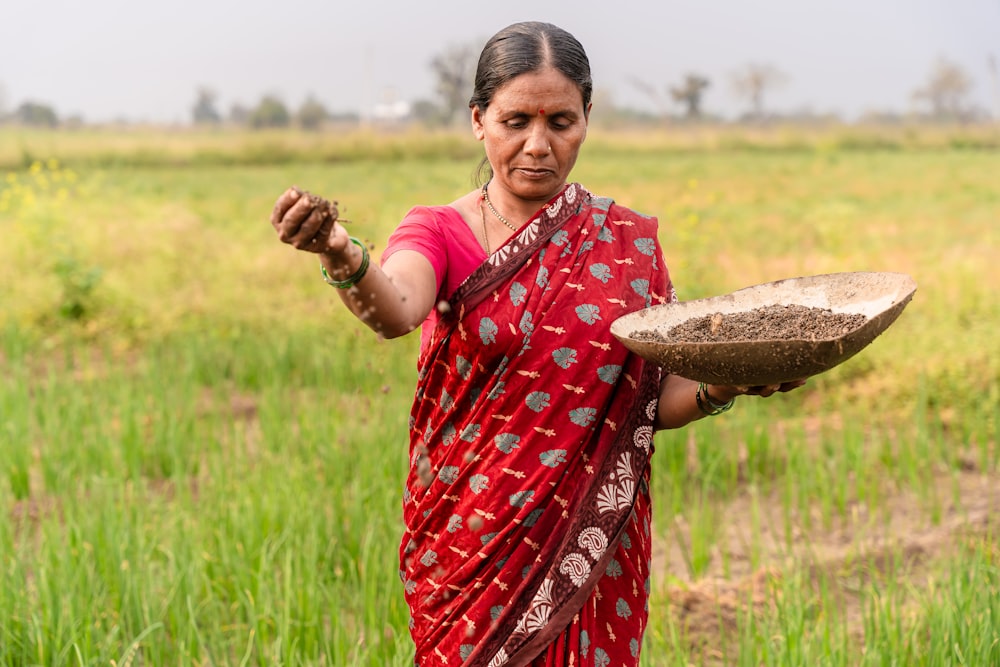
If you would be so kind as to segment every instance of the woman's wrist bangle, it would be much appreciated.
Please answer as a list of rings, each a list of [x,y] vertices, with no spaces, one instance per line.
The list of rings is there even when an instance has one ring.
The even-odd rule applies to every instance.
[[[325,266],[321,262],[321,273],[326,283],[339,289],[347,289],[356,285],[364,276],[369,268],[370,258],[369,253],[364,243],[356,237],[349,237],[351,242],[361,248],[362,256],[361,264],[353,274],[344,280],[339,281],[332,279],[329,275]]]
[[[735,398],[721,404],[714,402],[708,392],[706,383],[700,381],[696,393],[696,402],[699,409],[705,416],[713,416],[718,415],[730,409],[733,406]]]

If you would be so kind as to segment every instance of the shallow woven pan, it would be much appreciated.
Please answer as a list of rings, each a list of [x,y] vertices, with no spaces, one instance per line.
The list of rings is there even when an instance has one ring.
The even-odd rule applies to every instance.
[[[814,376],[833,368],[861,351],[894,322],[911,299],[916,289],[916,282],[907,274],[882,272],[850,272],[791,278],[744,288],[729,294],[684,302],[654,306],[623,316],[612,323],[611,333],[630,350],[674,374],[707,383],[746,386],[773,384]],[[830,339],[813,340],[797,339],[715,342],[675,342],[640,340],[633,338],[636,333],[653,331],[665,336],[671,328],[692,318],[749,311],[772,305],[795,305],[827,309],[836,313],[863,314],[867,319],[854,329]]]

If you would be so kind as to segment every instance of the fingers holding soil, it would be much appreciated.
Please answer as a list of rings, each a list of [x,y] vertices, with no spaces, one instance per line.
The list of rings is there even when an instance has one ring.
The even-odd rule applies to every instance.
[[[270,221],[275,230],[281,232],[281,226],[285,216],[289,210],[300,198],[302,194],[301,190],[293,186],[280,195],[276,201],[270,216]]]
[[[278,227],[279,239],[299,249],[317,252],[327,250],[329,237],[334,228],[338,213],[335,203],[307,192],[303,192],[285,212]],[[295,191],[291,192],[288,198],[295,197]]]
[[[338,203],[293,186],[284,192],[277,200],[271,215],[271,222],[282,242],[304,251],[319,254],[339,255],[349,243],[347,234],[337,232],[337,222],[346,223],[350,221],[339,219]]]
[[[285,243],[293,244],[293,240],[297,238],[300,232],[302,225],[312,212],[313,207],[306,197],[300,197],[286,209],[284,211],[277,226],[278,235],[280,240]]]
[[[307,195],[314,205],[313,213],[309,219],[317,218],[319,224],[309,242],[309,249],[319,253],[328,250],[330,246],[330,238],[338,219],[339,213],[336,202],[332,202],[319,196],[311,194]]]
[[[299,249],[310,249],[310,246],[315,246],[320,239],[319,234],[324,222],[324,215],[319,209],[314,208],[302,222],[297,231],[289,238],[288,243],[293,246]]]

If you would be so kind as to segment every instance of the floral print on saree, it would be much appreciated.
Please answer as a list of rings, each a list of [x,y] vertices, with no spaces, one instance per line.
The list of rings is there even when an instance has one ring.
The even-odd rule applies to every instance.
[[[399,554],[418,667],[435,665],[638,664],[648,590],[649,526],[648,475],[660,371],[627,351],[609,333],[610,322],[622,314],[675,299],[657,239],[657,221],[593,195],[572,183],[473,273],[450,299],[450,312],[440,320],[418,362],[418,387],[410,419],[410,471],[404,493],[405,532]]]

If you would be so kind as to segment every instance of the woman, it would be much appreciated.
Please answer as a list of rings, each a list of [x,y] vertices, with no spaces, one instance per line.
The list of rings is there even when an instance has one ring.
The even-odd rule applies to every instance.
[[[411,467],[404,494],[405,533],[399,551],[418,665],[637,665],[647,614],[650,549],[649,459],[654,429],[673,428],[727,409],[738,394],[770,395],[802,384],[748,388],[703,385],[662,372],[623,348],[609,333],[610,322],[622,314],[676,299],[657,239],[657,222],[567,181],[587,132],[593,86],[584,48],[569,33],[549,24],[529,22],[509,26],[489,40],[481,55],[470,107],[473,133],[484,145],[489,176],[485,185],[444,206],[412,208],[389,240],[380,267],[368,263],[367,250],[307,197],[293,187],[278,199],[271,221],[283,242],[319,255],[324,274],[354,314],[380,334],[392,338],[422,327],[418,385],[410,419]]]

